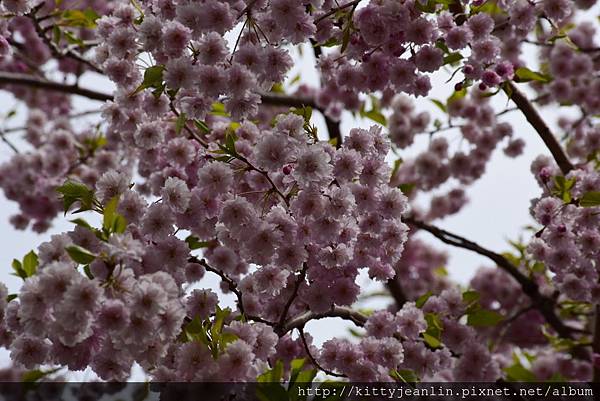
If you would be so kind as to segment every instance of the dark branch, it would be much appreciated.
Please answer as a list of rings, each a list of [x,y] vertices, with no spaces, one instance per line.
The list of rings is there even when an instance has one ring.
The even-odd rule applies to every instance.
[[[367,317],[360,312],[344,307],[334,306],[328,311],[320,313],[310,312],[306,312],[292,319],[285,324],[283,331],[285,333],[297,328],[304,327],[305,324],[312,320],[319,320],[325,318],[335,318],[335,317],[351,321],[358,326],[363,327],[367,320]]]
[[[94,100],[103,101],[108,101],[113,99],[112,95],[107,94],[84,88],[74,85],[69,85],[58,82],[51,81],[24,74],[5,72],[0,72],[0,84],[16,85],[25,86],[76,95],[82,96]]]
[[[257,316],[247,315],[245,313],[243,302],[242,294],[237,287],[237,283],[223,272],[211,266],[203,259],[199,259],[196,257],[191,257],[187,260],[192,263],[197,263],[203,266],[206,270],[216,274],[227,284],[230,291],[236,295],[237,300],[239,309],[241,313],[246,319],[254,321],[259,322],[272,326],[275,324]]]
[[[401,309],[403,305],[408,301],[405,295],[398,279],[397,278],[393,278],[387,281],[386,286],[388,290],[394,299],[395,302],[398,309]]]
[[[549,150],[563,173],[566,174],[573,169],[573,166],[567,157],[558,141],[531,102],[527,98],[525,94],[511,81],[507,81],[503,89],[525,116],[527,120],[533,127],[544,142],[546,146]]]
[[[302,326],[299,330],[300,336],[305,349],[305,351],[313,365],[317,368],[322,371],[328,375],[336,377],[347,377],[347,376],[343,374],[339,374],[324,368],[319,364],[313,356],[311,352],[308,344],[306,340],[303,327]]]
[[[92,100],[107,101],[113,101],[112,95],[84,88],[74,85],[69,85],[58,82],[51,81],[25,74],[5,72],[0,72],[0,84],[27,86],[47,90],[82,96]],[[309,98],[281,95],[267,93],[261,95],[262,103],[270,106],[293,107],[300,108],[305,107],[311,107],[321,112],[324,116],[329,132],[331,138],[337,138],[338,147],[341,143],[341,134],[339,130],[339,123],[333,121],[323,114],[323,110],[317,106],[313,100]]]
[[[530,299],[534,307],[539,310],[551,327],[563,338],[573,338],[573,329],[564,324],[556,314],[554,308],[554,300],[541,294],[539,291],[538,285],[523,274],[507,259],[503,256],[492,251],[482,247],[476,243],[467,239],[434,226],[428,224],[410,217],[404,217],[404,222],[420,229],[427,231],[443,242],[447,244],[472,251],[490,259],[514,278],[520,285],[523,291]]]
[[[305,262],[295,283],[294,288],[292,294],[286,303],[283,310],[277,326],[279,330],[282,330],[285,324],[287,317],[290,308],[297,296],[300,287],[305,281],[306,274],[308,266]]]

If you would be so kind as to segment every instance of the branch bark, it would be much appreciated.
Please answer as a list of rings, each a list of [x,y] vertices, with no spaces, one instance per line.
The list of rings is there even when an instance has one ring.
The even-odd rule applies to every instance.
[[[26,86],[47,90],[60,92],[85,97],[92,100],[105,101],[112,100],[113,96],[111,95],[80,87],[76,85],[69,85],[58,82],[47,80],[29,75],[25,74],[6,72],[0,72],[0,84]]]
[[[0,84],[27,86],[47,90],[60,92],[85,97],[92,100],[105,101],[113,101],[112,95],[80,87],[76,85],[69,85],[36,77],[30,75],[0,71]],[[337,138],[337,146],[341,146],[342,138],[340,131],[339,123],[332,120],[324,114],[324,110],[317,106],[313,99],[305,97],[298,97],[266,93],[261,95],[262,103],[271,106],[292,107],[301,108],[306,106],[317,110],[324,116],[329,132],[330,138]]]
[[[320,313],[310,312],[310,311],[302,314],[292,319],[285,324],[283,332],[286,333],[294,329],[304,327],[309,321],[332,317],[336,317],[351,321],[359,327],[363,327],[367,320],[366,316],[359,312],[345,307],[334,306],[333,308],[325,312]]]
[[[567,157],[560,144],[531,102],[527,98],[525,94],[511,81],[507,81],[503,87],[505,92],[513,101],[536,131],[546,145],[562,172],[566,174],[573,169],[573,166]]]
[[[402,221],[417,228],[427,231],[443,242],[447,244],[472,251],[488,258],[495,262],[497,266],[504,270],[514,278],[520,285],[523,291],[530,299],[533,305],[544,317],[547,322],[557,333],[560,337],[571,339],[573,338],[573,329],[563,323],[561,319],[556,315],[554,308],[555,304],[554,300],[540,293],[538,285],[522,273],[507,259],[501,255],[485,248],[470,240],[434,226],[410,217],[405,217]]]

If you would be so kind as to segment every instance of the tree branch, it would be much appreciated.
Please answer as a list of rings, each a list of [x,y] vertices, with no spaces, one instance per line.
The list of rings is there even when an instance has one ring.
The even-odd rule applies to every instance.
[[[270,326],[274,326],[274,323],[261,318],[257,316],[247,315],[245,313],[243,302],[242,294],[237,287],[237,283],[223,272],[209,265],[204,259],[200,259],[194,256],[192,256],[187,260],[192,263],[197,263],[203,266],[206,270],[216,274],[228,285],[229,290],[235,294],[237,299],[239,309],[243,316],[249,320],[260,322],[266,324]]]
[[[289,310],[294,301],[297,296],[299,289],[301,285],[305,280],[306,274],[308,267],[307,263],[304,263],[299,275],[295,283],[294,288],[292,294],[286,303],[283,310],[277,326],[279,330],[282,330],[285,324]]]
[[[283,331],[284,334],[294,329],[304,327],[309,321],[332,317],[337,317],[342,319],[351,321],[358,326],[363,327],[367,320],[367,317],[360,312],[344,307],[335,306],[326,312],[318,313],[308,311],[292,319],[285,324]]]
[[[54,56],[60,59],[65,58],[69,58],[89,67],[93,71],[103,75],[103,71],[93,63],[85,58],[84,56],[74,49],[67,48],[63,51],[53,42],[47,37],[45,32],[40,23],[41,20],[35,15],[39,9],[34,9],[31,13],[27,15],[31,20],[39,37],[51,51]]]
[[[407,299],[402,288],[398,279],[395,277],[390,279],[386,282],[386,286],[388,290],[394,299],[394,300],[399,310],[404,305],[407,301]]]
[[[525,94],[511,81],[507,81],[503,87],[503,89],[508,96],[512,100],[525,116],[527,120],[533,127],[544,142],[546,146],[549,150],[563,173],[566,174],[573,169],[573,166],[567,157],[558,141],[531,102],[527,98]]]
[[[0,130],[0,140],[5,143],[8,147],[10,147],[13,152],[17,154],[19,154],[20,153],[17,147],[9,140],[5,137],[6,132],[2,130]]]
[[[76,85],[70,85],[35,77],[30,75],[0,71],[0,84],[4,84],[26,86],[76,95],[82,96],[92,100],[105,101],[113,101],[112,95],[80,87]],[[339,127],[339,123],[335,122],[325,115],[323,110],[317,106],[313,100],[309,98],[280,95],[266,93],[261,95],[262,102],[267,105],[273,106],[292,107],[300,108],[305,107],[311,107],[322,113],[325,119],[329,132],[330,138],[337,138],[337,146],[341,145],[342,139]]]
[[[319,364],[313,356],[310,351],[310,349],[306,340],[304,332],[304,327],[300,327],[302,328],[299,328],[300,337],[304,346],[306,354],[307,354],[310,360],[314,366],[328,375],[335,377],[347,377],[347,376],[343,374],[339,374],[324,368]]]
[[[472,251],[488,258],[495,262],[497,266],[501,268],[513,277],[520,285],[523,291],[530,299],[534,307],[539,310],[551,327],[563,338],[573,338],[573,329],[564,324],[554,311],[554,300],[541,294],[539,291],[538,285],[523,274],[507,259],[503,256],[492,251],[482,247],[476,243],[465,238],[428,224],[410,217],[403,217],[404,222],[420,229],[427,231],[443,242],[447,244]]]
[[[77,95],[93,100],[103,101],[108,101],[113,99],[112,95],[107,94],[84,88],[74,85],[69,85],[58,82],[51,81],[25,74],[6,72],[2,71],[0,74],[0,84],[16,85],[25,86],[70,94]]]

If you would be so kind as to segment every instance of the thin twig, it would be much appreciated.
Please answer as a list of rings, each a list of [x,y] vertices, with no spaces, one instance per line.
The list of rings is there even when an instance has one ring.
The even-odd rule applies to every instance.
[[[347,377],[346,375],[337,373],[334,372],[329,370],[322,367],[313,356],[310,351],[308,344],[305,337],[304,331],[304,327],[302,327],[298,329],[299,331],[300,337],[304,346],[306,354],[307,354],[310,360],[314,366],[328,375],[335,377]]]
[[[4,131],[0,130],[0,140],[6,144],[6,145],[12,149],[14,153],[19,154],[20,152],[16,146],[9,140],[6,138],[5,133]]]
[[[355,7],[359,4],[361,0],[355,0],[353,1],[345,4],[339,7],[333,9],[316,19],[314,22],[315,25],[332,15],[346,8],[351,7]]]
[[[244,308],[242,294],[237,287],[237,283],[231,278],[223,272],[211,266],[203,259],[199,259],[196,257],[191,257],[187,260],[192,263],[197,263],[203,266],[206,270],[218,275],[228,286],[229,290],[236,295],[239,309],[241,314],[247,319],[250,320],[266,324],[270,326],[274,326],[274,323],[261,318],[257,316],[250,315],[246,315]]]
[[[306,274],[308,267],[307,263],[304,263],[299,275],[295,283],[293,291],[291,295],[286,303],[282,312],[277,326],[280,330],[283,329],[290,308],[297,296],[300,286],[305,282]]]
[[[35,9],[27,15],[31,20],[39,37],[51,51],[55,57],[60,59],[67,58],[77,61],[87,66],[92,70],[103,75],[102,69],[97,66],[75,50],[71,48],[68,48],[63,51],[46,35],[45,30],[40,24],[40,19],[36,16],[37,10]]]

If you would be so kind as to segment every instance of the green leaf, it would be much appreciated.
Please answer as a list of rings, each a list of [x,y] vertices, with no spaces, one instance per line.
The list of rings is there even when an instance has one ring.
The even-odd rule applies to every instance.
[[[495,326],[504,319],[502,315],[497,312],[489,310],[483,309],[479,309],[468,314],[467,319],[467,324],[471,326],[478,327],[484,327]]]
[[[229,308],[221,309],[217,304],[216,310],[215,319],[211,327],[211,334],[213,338],[218,337],[221,333],[222,328],[225,320],[231,313],[231,309]]]
[[[409,195],[416,187],[416,184],[414,183],[402,183],[404,184],[400,184],[398,187],[405,195]]]
[[[86,8],[88,9],[82,10],[72,9],[66,10],[62,13],[61,18],[59,25],[63,26],[78,27],[86,28],[90,29],[96,27],[96,20],[101,17],[91,8]]]
[[[427,291],[427,292],[419,297],[415,302],[416,307],[418,308],[422,308],[426,302],[433,294],[431,291]]]
[[[83,269],[84,272],[87,277],[91,280],[95,279],[92,273],[89,265],[85,265]]]
[[[454,102],[461,99],[465,97],[467,93],[467,89],[464,87],[457,91],[454,91],[452,95],[447,99],[447,104],[448,106]]]
[[[340,51],[340,54],[343,54],[349,44],[351,32],[351,25],[352,27],[351,20],[351,16],[348,23],[345,26],[343,32],[342,39],[342,43]]]
[[[454,64],[463,59],[463,57],[461,53],[457,52],[452,52],[454,53],[450,53],[443,58],[443,65],[452,64]]]
[[[210,343],[205,326],[198,316],[197,316],[192,319],[192,321],[185,326],[184,330],[185,336],[188,341],[199,341],[208,346]]]
[[[437,338],[426,332],[425,331],[422,335],[425,342],[426,343],[432,348],[437,348],[441,347],[441,341]]]
[[[574,186],[576,181],[575,178],[567,179],[563,176],[556,176],[554,179],[554,187],[552,191],[553,195],[554,195],[562,199],[564,203],[570,203],[572,199],[571,190]]]
[[[296,378],[301,371],[306,362],[306,358],[296,358],[298,359],[293,359],[290,364],[291,371],[290,376],[290,384],[292,384],[295,382]]]
[[[210,133],[210,129],[206,123],[204,121],[194,120],[194,124],[198,130],[205,134]]]
[[[142,83],[135,90],[131,95],[135,95],[143,90],[150,88],[154,88],[158,89],[163,87],[163,74],[165,69],[164,65],[156,65],[148,68],[144,71],[144,77]]]
[[[107,203],[103,209],[103,229],[106,234],[109,235],[113,233],[117,233],[119,234],[124,232],[127,226],[127,222],[125,218],[120,214],[116,212],[118,205],[120,197],[119,196],[115,196]]]
[[[600,191],[592,191],[584,194],[579,200],[579,205],[583,207],[591,207],[600,206]]]
[[[7,304],[8,303],[17,298],[18,298],[18,294],[9,294],[6,299]]]
[[[90,189],[84,184],[71,180],[67,180],[64,184],[55,190],[62,195],[62,197],[65,215],[71,206],[76,202],[80,202],[80,208],[73,213],[75,213],[92,209],[95,201],[94,195],[94,191]]]
[[[303,106],[305,107],[297,108],[291,108],[290,111],[292,113],[300,116],[304,118],[305,124],[311,123],[310,122],[313,112],[312,107],[308,106]]]
[[[415,8],[424,13],[434,13],[436,10],[437,4],[435,0],[429,0],[424,4],[420,2],[422,1],[416,0],[414,3]]]
[[[234,133],[230,132],[229,131],[226,135],[225,140],[225,147],[228,152],[232,155],[236,155],[237,153],[235,146],[235,141],[236,143],[237,138]]]
[[[427,330],[421,334],[426,344],[427,344],[432,348],[438,348],[442,346],[441,339],[441,335],[443,327],[440,317],[434,313],[425,313],[425,319],[428,325]]]
[[[437,106],[442,112],[447,113],[447,108],[445,104],[441,101],[437,99],[428,99]]]
[[[22,377],[22,382],[27,383],[31,383],[36,382],[42,378],[53,373],[57,372],[61,368],[56,368],[51,370],[43,371],[38,369],[25,372]]]
[[[392,378],[399,382],[408,383],[415,383],[419,382],[419,378],[418,377],[415,373],[414,371],[406,369],[398,370],[394,369],[389,373]]]
[[[96,256],[92,253],[84,248],[77,245],[72,245],[65,248],[72,260],[79,264],[85,265],[90,263],[95,260]]]
[[[195,250],[197,249],[209,247],[210,245],[214,244],[214,241],[199,241],[199,239],[193,235],[189,235],[185,240],[190,250]]]
[[[94,229],[88,222],[81,218],[75,218],[77,219],[70,220],[70,222],[82,227],[86,228],[93,231]]]
[[[71,32],[67,30],[64,30],[63,33],[68,43],[78,45],[82,47],[85,46],[84,41],[76,36]]]
[[[463,302],[464,302],[468,305],[474,303],[479,302],[480,296],[480,294],[476,291],[471,291],[465,291],[462,295]]]
[[[331,37],[326,41],[320,44],[317,44],[312,47],[332,47],[340,45],[340,43],[335,37]]]
[[[385,116],[379,111],[373,109],[369,111],[360,110],[360,116],[364,118],[367,118],[380,124],[385,127],[387,124],[387,120]]]
[[[52,33],[53,31],[52,39],[53,43],[57,44],[57,46],[60,42],[62,34],[61,30],[58,25],[54,25],[53,28]]]
[[[176,121],[175,130],[178,135],[180,134],[182,130],[185,126],[187,120],[186,115],[186,113],[182,113],[184,112],[180,113]]]
[[[112,227],[112,226],[116,212],[117,207],[119,202],[119,196],[114,196],[116,197],[111,198],[108,203],[104,206],[103,213],[103,229],[109,231]]]
[[[36,273],[39,262],[38,261],[38,257],[34,251],[33,250],[31,251],[25,255],[22,266],[24,271],[27,275],[28,277],[32,276]]]
[[[277,360],[273,368],[266,371],[257,377],[257,382],[262,383],[278,383],[282,380],[284,368],[282,360]]]
[[[533,71],[525,67],[520,67],[515,71],[515,75],[514,82],[526,82],[535,81],[545,83],[551,82],[551,77],[541,73]]]
[[[446,277],[450,274],[445,266],[441,266],[433,270],[434,274],[441,277]]]
[[[219,116],[228,117],[230,117],[230,115],[226,110],[224,104],[220,102],[213,102],[211,110],[211,114]]]
[[[506,378],[508,381],[525,382],[534,382],[538,381],[536,376],[529,370],[524,367],[520,362],[516,362],[516,363],[508,367],[504,368],[504,372],[506,373]]]
[[[11,266],[14,271],[13,275],[14,275],[21,278],[21,279],[25,280],[28,276],[24,269],[23,270],[22,264],[19,260],[15,259],[13,259]]]

